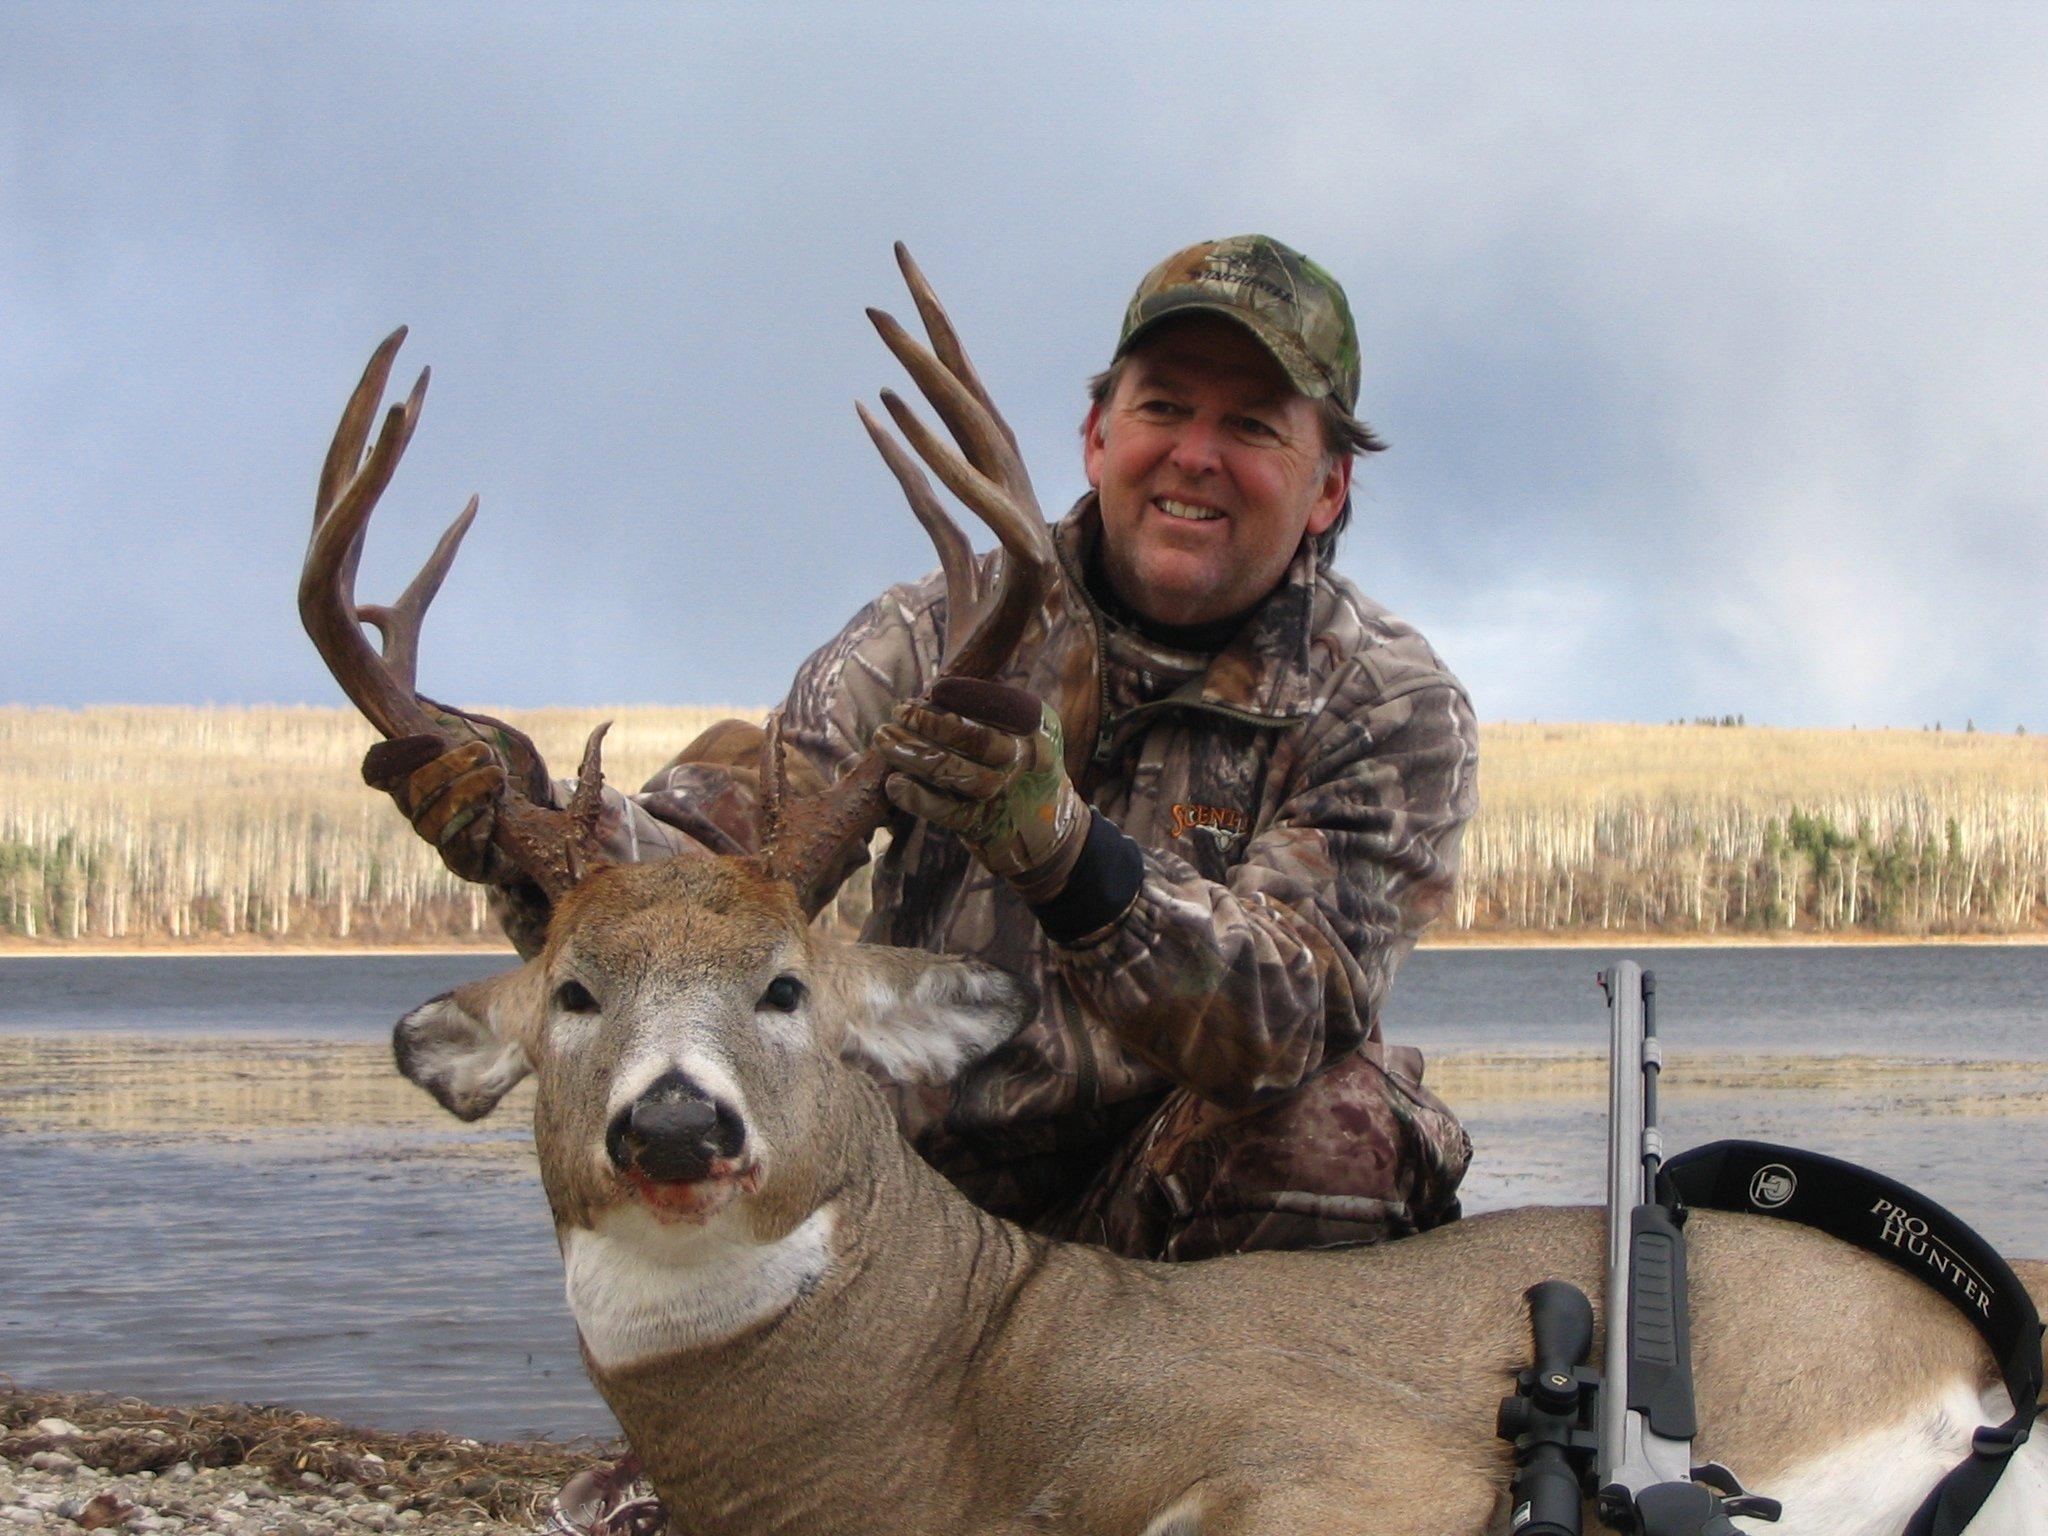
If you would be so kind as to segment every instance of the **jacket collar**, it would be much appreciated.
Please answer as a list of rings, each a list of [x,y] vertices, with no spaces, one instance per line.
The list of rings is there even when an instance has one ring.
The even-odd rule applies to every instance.
[[[1257,716],[1279,723],[1295,721],[1310,712],[1314,689],[1309,663],[1319,573],[1313,541],[1305,538],[1279,583],[1200,674],[1163,701]],[[1115,624],[1088,595],[1083,575],[1088,555],[1101,535],[1100,510],[1092,490],[1053,528],[1054,539],[1072,594],[1089,609],[1100,632],[1107,637]]]

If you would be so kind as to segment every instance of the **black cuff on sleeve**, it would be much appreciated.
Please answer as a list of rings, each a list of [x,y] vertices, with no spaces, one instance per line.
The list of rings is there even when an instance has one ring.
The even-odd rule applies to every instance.
[[[1056,942],[1067,945],[1118,920],[1131,907],[1142,883],[1145,865],[1142,849],[1107,817],[1091,809],[1092,821],[1083,850],[1060,894],[1046,902],[1030,907],[1046,934]]]

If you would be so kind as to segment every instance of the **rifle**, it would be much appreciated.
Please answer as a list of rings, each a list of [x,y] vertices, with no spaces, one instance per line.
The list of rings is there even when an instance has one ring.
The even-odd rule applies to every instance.
[[[1529,1290],[1535,1365],[1517,1376],[1517,1393],[1501,1402],[1496,1433],[1514,1443],[1518,1473],[1512,1485],[1514,1536],[1582,1536],[1582,1490],[1596,1490],[1600,1517],[1614,1528],[1647,1536],[1740,1536],[1729,1517],[1779,1518],[1778,1502],[1747,1493],[1724,1465],[1691,1461],[1695,1425],[1682,1212],[1658,1201],[1658,1178],[1664,1160],[1656,1097],[1663,1056],[1655,1034],[1655,977],[1625,960],[1600,974],[1611,1021],[1608,1212],[1609,1246],[1604,1374],[1585,1367],[1592,1340],[1592,1309],[1583,1293],[1565,1282],[1547,1281]]]
[[[1728,1518],[1736,1514],[1774,1521],[1782,1511],[1778,1502],[1747,1493],[1729,1469],[1717,1463],[1693,1464],[1691,1443],[1697,1431],[1693,1392],[1682,1214],[1657,1198],[1664,1148],[1658,1121],[1658,1087],[1663,1058],[1655,1024],[1655,977],[1628,960],[1600,974],[1610,1011],[1611,1040],[1605,1389],[1600,1392],[1595,1486],[1602,1520],[1645,1536],[1740,1536]]]

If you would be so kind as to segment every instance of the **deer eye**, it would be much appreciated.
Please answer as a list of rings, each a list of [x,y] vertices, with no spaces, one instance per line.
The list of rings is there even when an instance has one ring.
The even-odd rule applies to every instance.
[[[774,978],[764,992],[757,1007],[763,1007],[786,1013],[794,1012],[801,1002],[805,992],[803,984],[793,976],[785,974]]]
[[[597,1000],[584,985],[574,980],[569,980],[562,983],[554,992],[554,1002],[557,1007],[570,1013],[585,1014],[598,1012]]]

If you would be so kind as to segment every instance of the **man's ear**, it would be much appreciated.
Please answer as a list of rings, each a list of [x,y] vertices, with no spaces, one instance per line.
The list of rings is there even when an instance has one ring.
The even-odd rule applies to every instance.
[[[826,993],[820,1014],[841,1029],[838,1045],[842,1056],[871,1063],[889,1077],[908,1082],[946,1083],[1007,1041],[1037,1010],[1037,996],[1026,982],[982,961],[878,945],[847,945],[817,957],[817,980]]]
[[[1102,461],[1106,450],[1104,417],[1105,403],[1101,401],[1091,402],[1082,430],[1085,475],[1091,488],[1099,490]]]
[[[533,1069],[523,1041],[540,1021],[543,973],[537,960],[508,973],[462,985],[427,1002],[401,1019],[394,1029],[394,1051],[400,1073],[429,1092],[444,1107],[466,1122],[483,1117]]]
[[[1353,459],[1349,453],[1331,454],[1317,497],[1305,525],[1305,532],[1311,536],[1319,536],[1334,524],[1350,494]]]

